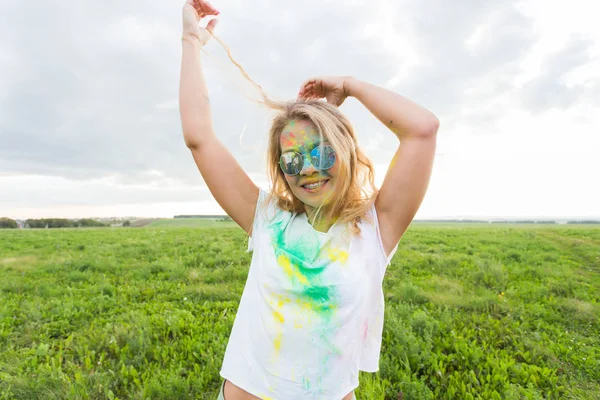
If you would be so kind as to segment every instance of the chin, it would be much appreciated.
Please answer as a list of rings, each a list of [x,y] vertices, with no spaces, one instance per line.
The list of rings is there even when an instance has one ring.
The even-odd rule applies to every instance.
[[[328,204],[334,192],[333,190],[328,190],[328,191],[316,194],[311,194],[307,193],[301,188],[296,188],[294,191],[294,195],[303,203],[308,206],[315,208]]]

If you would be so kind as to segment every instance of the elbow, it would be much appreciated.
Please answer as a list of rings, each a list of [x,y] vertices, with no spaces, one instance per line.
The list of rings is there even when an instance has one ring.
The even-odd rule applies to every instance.
[[[184,142],[187,148],[191,150],[195,150],[199,148],[201,144],[198,135],[194,134],[193,131],[191,132],[185,129],[183,129],[183,136]]]
[[[423,123],[421,129],[421,134],[424,136],[428,137],[432,136],[436,136],[439,129],[440,123],[439,119],[434,115],[432,114],[428,121]]]
[[[208,131],[201,131],[194,129],[195,130],[188,131],[184,130],[183,133],[184,141],[187,148],[193,151],[202,148],[205,144],[214,139],[212,132]]]
[[[182,130],[184,142],[187,148],[191,150],[193,150],[197,148],[198,147],[198,143],[197,139],[194,134],[193,134],[187,129],[185,129],[185,125]]]
[[[199,148],[205,143],[213,137],[212,127],[208,124],[199,124],[194,121],[190,123],[191,122],[182,121],[182,131],[185,144],[190,150],[194,150]]]
[[[185,140],[185,144],[188,149],[192,151],[197,150],[199,147],[200,149],[200,144],[194,141],[191,141]]]

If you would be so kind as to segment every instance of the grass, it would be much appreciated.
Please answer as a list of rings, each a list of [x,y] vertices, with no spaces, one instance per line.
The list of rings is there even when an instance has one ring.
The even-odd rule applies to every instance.
[[[176,227],[188,227],[195,228],[206,227],[223,228],[221,227],[230,228],[234,228],[238,226],[232,221],[224,221],[217,219],[195,218],[174,218],[172,219],[162,219],[154,220],[147,226],[152,227],[170,227],[168,228]]]
[[[216,222],[204,227],[151,226],[145,228],[28,230],[0,230],[0,399],[216,399],[220,378],[218,373],[252,256],[245,252],[247,240],[244,233],[227,222]],[[357,399],[408,399],[599,399],[600,387],[600,230],[599,226],[478,226],[413,224],[403,239],[385,277],[386,312],[380,367],[378,374],[361,373]]]

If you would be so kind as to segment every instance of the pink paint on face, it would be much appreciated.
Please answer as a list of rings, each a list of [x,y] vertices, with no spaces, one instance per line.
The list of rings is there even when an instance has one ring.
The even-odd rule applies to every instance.
[[[298,175],[292,176],[284,175],[287,182],[290,187],[293,194],[306,205],[310,207],[318,207],[327,203],[335,191],[338,166],[338,160],[334,163],[333,167],[327,170],[319,170],[314,167],[307,156],[305,160],[303,168]],[[319,145],[321,139],[316,126],[309,121],[291,121],[283,128],[280,138],[280,146],[282,153],[292,150],[302,153],[308,153],[315,147]],[[313,190],[303,187],[306,182],[322,181],[327,183]]]
[[[281,134],[281,146],[284,147],[293,147],[297,141],[295,135],[295,133],[289,131]]]

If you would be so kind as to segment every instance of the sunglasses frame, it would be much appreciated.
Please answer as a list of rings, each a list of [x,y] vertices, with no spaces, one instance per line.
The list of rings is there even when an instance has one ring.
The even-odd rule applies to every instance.
[[[304,167],[304,158],[310,155],[310,162],[316,169],[321,171],[331,169],[335,163],[336,159],[336,153],[332,146],[328,144],[323,145],[318,145],[313,148],[309,153],[302,153],[295,151],[287,151],[280,156],[279,163],[280,168],[285,175],[292,176],[296,176],[301,172]],[[322,148],[326,148],[326,147],[330,148],[333,156],[333,161],[329,167],[325,168],[320,168],[315,164],[313,159],[317,157],[313,155],[314,151]],[[302,163],[300,168],[298,172],[294,174],[287,173],[284,168],[283,155],[292,153],[302,158]]]

